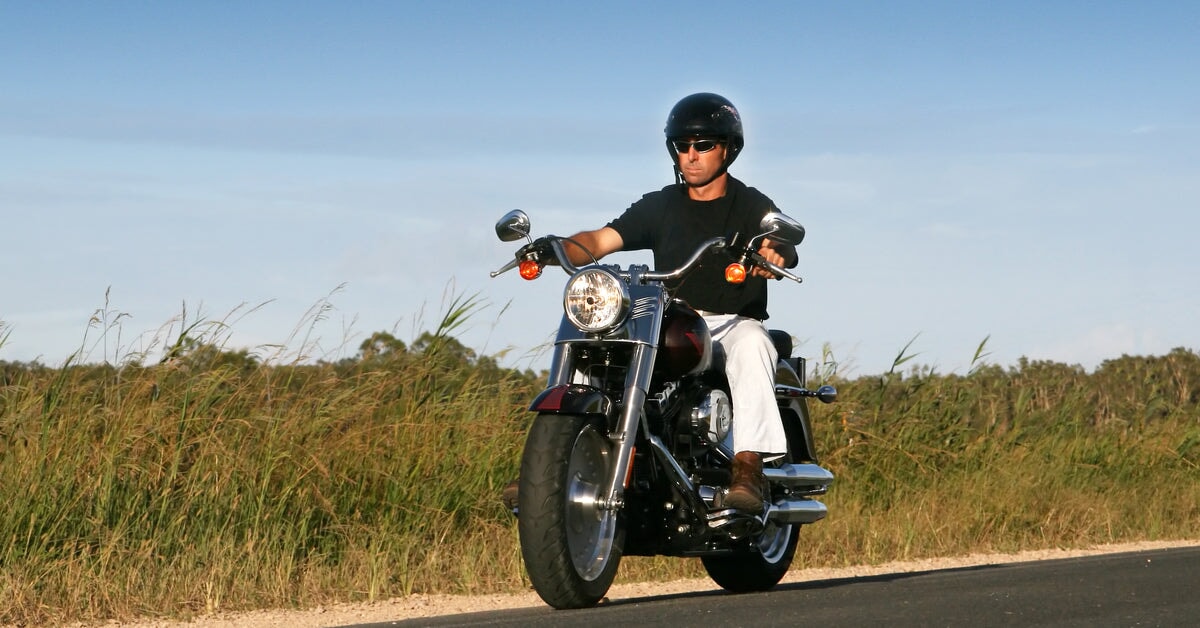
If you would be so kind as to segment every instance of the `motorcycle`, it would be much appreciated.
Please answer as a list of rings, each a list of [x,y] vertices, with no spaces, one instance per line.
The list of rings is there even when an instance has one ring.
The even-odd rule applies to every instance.
[[[703,243],[680,268],[659,272],[642,265],[572,265],[564,249],[565,238],[549,235],[532,240],[529,216],[516,209],[496,222],[496,234],[503,242],[526,240],[511,261],[490,275],[494,277],[516,268],[524,279],[537,279],[547,265],[558,265],[570,276],[564,292],[564,314],[556,337],[547,387],[528,407],[535,414],[522,455],[516,505],[521,552],[532,586],[546,603],[559,610],[597,605],[611,585],[623,555],[699,557],[708,575],[719,586],[733,592],[765,591],[775,586],[788,570],[798,543],[800,526],[824,519],[828,509],[815,498],[826,493],[834,477],[817,462],[807,398],[833,403],[838,392],[828,384],[811,391],[806,387],[804,358],[792,356],[792,336],[776,329],[769,332],[778,352],[775,392],[787,436],[788,452],[782,459],[766,463],[763,512],[750,514],[723,506],[731,479],[731,425],[736,416],[718,349],[701,315],[671,294],[668,286],[694,269],[707,254],[724,251],[731,257],[725,280],[743,281],[751,263],[799,283],[801,279],[756,254],[763,237],[796,246],[806,234],[801,225],[780,212],[767,213],[753,238],[713,238]]]

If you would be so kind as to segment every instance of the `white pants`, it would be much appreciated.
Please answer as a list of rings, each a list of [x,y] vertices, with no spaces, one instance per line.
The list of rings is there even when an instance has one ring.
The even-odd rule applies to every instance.
[[[755,319],[733,315],[705,314],[704,318],[709,328],[715,343],[720,345],[725,357],[725,371],[730,384],[733,410],[733,452],[751,451],[758,452],[768,461],[784,455],[787,450],[786,436],[774,393],[774,381],[778,354],[762,322]]]

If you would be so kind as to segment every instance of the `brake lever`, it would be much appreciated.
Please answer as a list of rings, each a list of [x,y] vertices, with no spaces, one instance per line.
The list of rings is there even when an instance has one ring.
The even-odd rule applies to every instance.
[[[510,261],[499,269],[495,271],[490,272],[490,277],[494,278],[517,267],[519,263],[517,259],[510,260]]]
[[[747,251],[745,258],[750,261],[755,265],[765,269],[773,273],[776,280],[781,280],[786,277],[798,283],[802,283],[802,278],[768,261],[757,252]]]

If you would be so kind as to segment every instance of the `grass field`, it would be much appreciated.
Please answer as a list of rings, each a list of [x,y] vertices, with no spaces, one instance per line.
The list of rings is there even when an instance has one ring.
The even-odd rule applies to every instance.
[[[410,346],[382,332],[364,341],[357,357],[334,363],[266,362],[248,351],[222,351],[219,334],[193,324],[152,365],[135,355],[100,364],[0,364],[0,600],[0,623],[35,624],[154,615],[186,617],[219,610],[311,606],[338,601],[379,599],[419,592],[487,592],[526,589],[513,519],[499,504],[499,490],[516,472],[529,415],[524,407],[541,386],[540,375],[501,368],[493,357],[476,355],[453,339],[454,313]],[[839,385],[839,403],[813,406],[818,449],[838,479],[826,499],[830,517],[803,530],[796,566],[838,566],[957,554],[1200,537],[1200,355],[1179,348],[1164,356],[1115,358],[1091,372],[1065,364],[1025,361],[1004,367],[980,363],[966,375],[940,375],[899,356],[893,372],[846,380],[818,370],[810,377]],[[633,557],[623,562],[620,581],[701,575],[693,560]]]

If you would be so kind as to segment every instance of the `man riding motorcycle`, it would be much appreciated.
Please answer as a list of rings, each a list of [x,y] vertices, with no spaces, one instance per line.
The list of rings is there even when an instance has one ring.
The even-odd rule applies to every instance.
[[[617,218],[599,229],[581,232],[566,240],[565,251],[573,264],[588,264],[617,251],[651,249],[657,269],[679,267],[702,242],[713,237],[752,236],[764,215],[778,209],[768,197],[731,176],[727,171],[745,145],[740,114],[728,99],[712,93],[696,93],[683,98],[670,110],[665,129],[667,148],[672,158],[676,182],[642,197]],[[700,313],[709,327],[715,345],[722,351],[734,409],[732,483],[725,501],[727,507],[755,515],[763,510],[763,464],[787,453],[787,441],[773,389],[777,352],[762,322],[767,318],[767,279],[775,277],[769,270],[754,265],[742,283],[729,283],[724,275],[728,259],[713,255],[675,285],[675,295]],[[796,248],[766,238],[757,252],[767,261],[783,268],[793,268],[797,262]],[[511,507],[516,503],[516,482],[505,488],[502,500]]]

